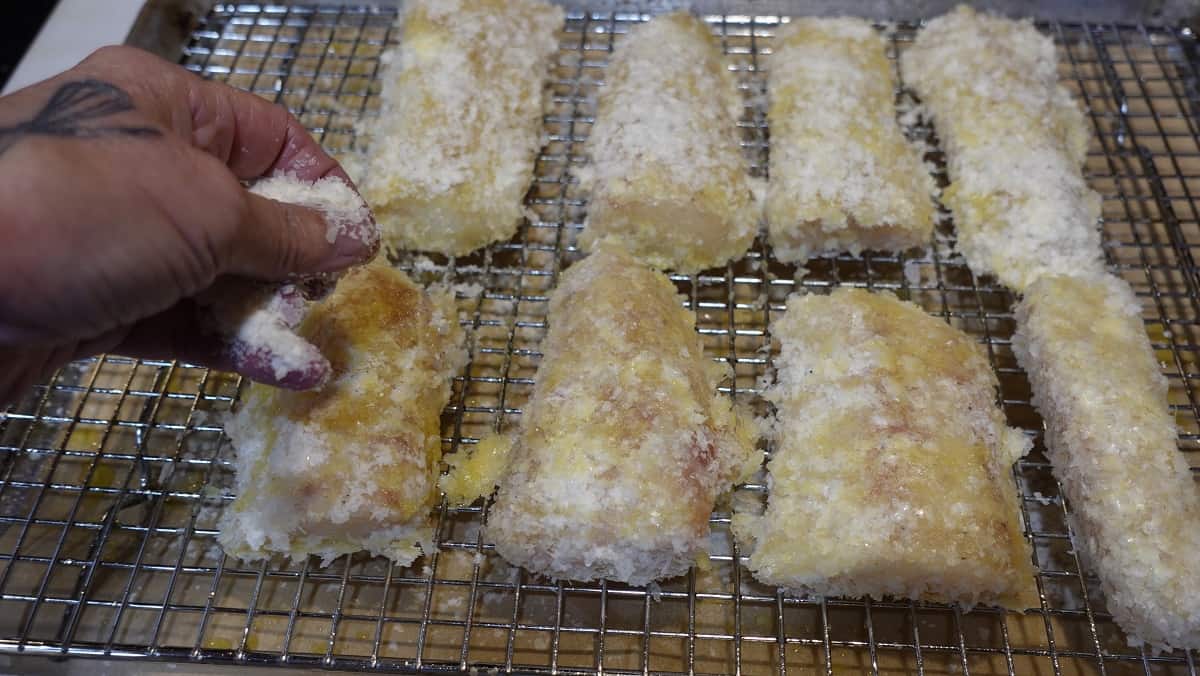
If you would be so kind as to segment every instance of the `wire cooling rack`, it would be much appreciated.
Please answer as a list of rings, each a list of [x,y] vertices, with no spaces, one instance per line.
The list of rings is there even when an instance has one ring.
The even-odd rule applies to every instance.
[[[673,278],[696,317],[710,356],[735,366],[729,394],[752,401],[769,361],[766,333],[788,294],[852,285],[895,291],[978,338],[998,375],[1008,418],[1040,442],[1013,470],[1035,554],[1041,606],[1024,615],[903,601],[794,600],[753,581],[738,561],[725,506],[712,515],[714,566],[647,590],[616,584],[552,583],[506,565],[480,535],[483,507],[438,510],[437,552],[404,569],[360,553],[323,567],[315,560],[250,564],[224,557],[215,542],[217,516],[231,500],[231,450],[219,424],[244,384],[236,377],[180,363],[105,357],[70,364],[0,417],[0,652],[435,672],[480,668],[539,673],[756,673],[1195,674],[1195,654],[1155,654],[1129,647],[1105,611],[1095,578],[1080,573],[1058,489],[1040,447],[1041,421],[1029,405],[1030,389],[1010,350],[1012,296],[992,280],[974,277],[953,249],[953,226],[947,216],[925,254],[844,256],[811,261],[805,274],[775,261],[761,238],[746,256],[723,269]],[[1105,255],[1142,296],[1148,329],[1168,377],[1183,451],[1195,467],[1199,421],[1196,396],[1200,218],[1192,192],[1200,190],[1200,145],[1197,141],[1195,39],[1187,29],[1064,23],[1043,26],[1059,43],[1062,78],[1085,105],[1095,132],[1086,168],[1092,185],[1104,195]],[[533,215],[513,240],[457,260],[401,254],[394,262],[423,280],[455,283],[472,354],[444,417],[444,449],[451,453],[519,416],[537,364],[549,290],[561,269],[581,256],[574,245],[586,207],[570,171],[586,162],[581,145],[591,126],[592,102],[613,43],[645,14],[569,13],[552,82],[554,98],[528,204]],[[192,35],[182,63],[197,73],[242,87],[288,106],[328,148],[349,159],[357,153],[355,123],[377,110],[379,54],[394,42],[395,8],[217,5]],[[765,176],[768,147],[763,111],[756,105],[779,16],[708,16],[748,97],[739,132],[753,173]],[[913,38],[914,25],[889,26],[893,56]],[[920,123],[907,131],[937,143]]]

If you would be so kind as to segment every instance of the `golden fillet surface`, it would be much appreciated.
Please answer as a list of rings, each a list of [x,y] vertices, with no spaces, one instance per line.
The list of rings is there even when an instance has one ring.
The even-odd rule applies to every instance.
[[[933,227],[933,181],[916,148],[906,140],[895,117],[894,90],[896,84],[883,37],[865,20],[853,18],[798,18],[781,27],[772,44],[768,85],[768,118],[771,134],[770,170],[766,206],[770,242],[778,260],[801,262],[814,255],[849,251],[857,255],[862,249],[899,250],[928,245]]]
[[[592,162],[579,172],[581,182],[590,195],[587,220],[579,242],[585,251],[593,251],[602,241],[619,245],[650,266],[690,273],[721,264],[746,252],[755,237],[760,216],[738,140],[737,124],[743,103],[732,76],[725,67],[719,43],[703,20],[682,11],[656,17],[632,29],[617,45],[605,74],[605,84],[598,96],[596,119],[587,142]]]
[[[931,113],[946,156],[951,185],[942,193],[942,202],[954,213],[959,249],[974,273],[994,275],[1004,284],[1021,292],[1041,274],[1099,274],[1102,270],[1099,224],[1101,197],[1088,187],[1081,170],[1090,136],[1082,110],[1058,79],[1056,50],[1052,39],[1038,32],[1031,21],[1015,21],[961,7],[929,22],[901,57],[903,76],[919,95],[927,111]]]
[[[709,520],[715,501],[755,463],[753,426],[717,388],[725,370],[705,356],[693,317],[668,279],[615,248],[605,247],[565,271],[550,300],[549,327],[531,399],[524,409],[519,428],[508,443],[489,444],[476,453],[501,454],[504,464],[496,500],[489,513],[486,534],[504,559],[550,577],[584,580],[603,578],[637,585],[684,573],[708,548]],[[482,493],[491,492],[489,460],[465,464]]]
[[[877,598],[891,596],[938,602],[983,603],[1020,609],[1037,604],[1031,551],[1023,532],[1012,465],[1031,446],[1020,432],[1008,427],[995,401],[997,381],[978,345],[967,335],[890,294],[842,288],[829,295],[791,296],[784,316],[772,324],[773,338],[780,346],[776,381],[764,394],[778,409],[772,433],[776,446],[768,465],[770,493],[764,514],[735,514],[733,530],[749,555],[749,568],[758,580],[802,594]]]
[[[1012,346],[1033,387],[1033,402],[1045,421],[1047,453],[1069,503],[1073,533],[1085,565],[1098,574],[1108,610],[1132,644],[1148,643],[1155,649],[1200,649],[1200,498],[1191,470],[1178,448],[1175,421],[1167,402],[1168,385],[1144,328],[1141,304],[1126,282],[1108,274],[1089,278],[1047,276],[1030,285],[1016,311],[1018,327]]]
[[[523,215],[522,202],[532,178],[541,135],[545,98],[544,87],[564,17],[562,9],[536,0],[413,0],[400,18],[401,44],[386,56],[380,114],[365,125],[362,133],[370,139],[362,193],[372,207],[385,241],[394,247],[461,255],[514,234]]]
[[[253,560],[276,552],[299,558],[313,553],[327,559],[365,549],[407,565],[419,554],[418,545],[432,541],[429,513],[438,500],[437,480],[441,455],[440,414],[450,397],[452,377],[466,359],[452,293],[427,293],[401,273],[379,262],[348,272],[329,297],[314,307],[298,328],[299,335],[316,346],[330,361],[334,377],[321,391],[297,392],[251,383],[239,408],[227,419],[225,428],[236,449],[236,500],[224,513],[218,540],[229,554]]]

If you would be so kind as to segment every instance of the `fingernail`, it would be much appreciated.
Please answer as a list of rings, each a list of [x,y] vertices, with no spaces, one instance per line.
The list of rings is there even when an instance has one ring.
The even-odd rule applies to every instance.
[[[295,390],[320,389],[331,377],[331,366],[315,347],[296,336],[295,341],[285,345],[251,345],[235,340],[230,346],[230,357],[235,371],[257,382]]]
[[[277,379],[273,384],[282,388],[301,391],[308,390],[318,390],[324,387],[330,378],[332,372],[327,362],[312,364],[307,368],[301,370],[291,371],[281,379]]]
[[[379,252],[381,239],[380,232],[373,218],[369,214],[365,220],[343,220],[327,217],[328,227],[326,236],[333,246],[334,258],[331,262],[332,266],[326,267],[322,272],[327,272],[342,269],[348,266],[368,262]]]

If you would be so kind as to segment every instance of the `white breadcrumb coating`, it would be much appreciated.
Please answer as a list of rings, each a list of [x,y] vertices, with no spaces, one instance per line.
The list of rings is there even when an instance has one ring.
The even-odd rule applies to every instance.
[[[774,51],[770,58],[768,119],[771,133],[770,176],[766,209],[771,244],[778,260],[802,262],[811,256],[849,251],[857,255],[864,249],[901,250],[928,244],[933,227],[933,178],[924,168],[919,150],[905,139],[893,105],[895,82],[884,39],[866,20],[854,18],[798,18],[782,27],[772,44]]]
[[[842,288],[829,295],[791,296],[784,316],[770,325],[781,352],[776,360],[777,380],[764,395],[778,407],[772,435],[776,446],[768,465],[770,493],[765,514],[737,513],[733,530],[749,556],[749,567],[756,579],[801,594],[878,598],[889,596],[972,605],[979,603],[1021,609],[1038,605],[1030,545],[1024,536],[1012,465],[1031,445],[1018,430],[1008,427],[996,401],[997,380],[980,348],[969,336],[890,294]]]
[[[522,217],[522,199],[529,185],[541,138],[545,82],[564,19],[563,9],[535,0],[413,0],[399,20],[400,45],[386,55],[380,115],[361,129],[370,147],[363,188],[381,226],[385,240],[394,247],[461,255],[514,234]]]
[[[1015,21],[961,7],[929,22],[902,56],[902,74],[920,95],[926,111],[931,112],[945,151],[951,184],[941,198],[954,214],[960,251],[976,274],[992,274],[1009,287],[1021,291],[1042,274],[1100,274],[1103,270],[1099,228],[1101,198],[1087,184],[1081,171],[1090,135],[1083,112],[1058,80],[1055,48],[1052,39],[1038,32],[1031,21]]]
[[[1142,306],[1127,283],[1109,274],[1087,278],[1047,276],[1030,285],[1016,310],[1017,328],[1012,347],[1032,384],[1033,402],[1045,420],[1047,452],[1069,503],[1076,545],[1088,566],[1099,576],[1108,609],[1133,645],[1148,644],[1155,649],[1200,649],[1200,495],[1187,462],[1177,448],[1176,426],[1166,398],[1168,387],[1142,322]]]
[[[632,29],[618,44],[605,73],[605,84],[598,97],[596,117],[587,144],[592,163],[578,172],[583,187],[590,192],[588,216],[579,244],[589,252],[601,242],[613,242],[654,267],[690,273],[721,264],[746,252],[757,232],[760,213],[738,140],[737,122],[743,107],[736,83],[723,62],[721,49],[706,23],[690,14],[679,12],[657,17]]]
[[[603,578],[638,585],[683,573],[708,551],[709,519],[716,499],[757,465],[752,422],[716,389],[726,370],[706,357],[691,314],[667,277],[637,263],[625,251],[604,247],[566,271],[551,298],[547,334],[533,392],[509,451],[506,443],[491,444],[476,452],[496,455],[505,465],[495,503],[489,513],[486,534],[506,560],[549,577],[585,580]],[[474,474],[478,492],[488,493],[497,472],[485,461],[452,480],[461,497],[463,480]]]
[[[441,456],[440,413],[450,397],[452,377],[466,361],[452,293],[427,294],[404,275],[380,262],[347,273],[327,300],[315,305],[297,332],[330,358],[333,379],[319,392],[296,392],[251,384],[238,409],[226,419],[225,428],[236,449],[236,499],[223,515],[218,540],[229,555],[255,560],[278,552],[295,558],[315,554],[325,560],[363,549],[407,565],[433,537],[429,514],[438,497],[436,484]]]
[[[330,175],[311,183],[287,172],[258,180],[248,188],[250,192],[276,201],[294,204],[314,209],[322,213],[327,223],[326,240],[332,244],[339,238],[350,238],[372,248],[379,242],[380,236],[378,228],[371,218],[371,212],[364,200],[352,187],[340,178]]]

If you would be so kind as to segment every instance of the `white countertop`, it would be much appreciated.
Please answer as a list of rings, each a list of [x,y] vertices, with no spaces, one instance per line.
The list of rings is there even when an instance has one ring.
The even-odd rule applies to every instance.
[[[61,0],[21,61],[1,93],[7,93],[39,81],[73,66],[97,48],[107,45],[123,43],[145,0]]]

